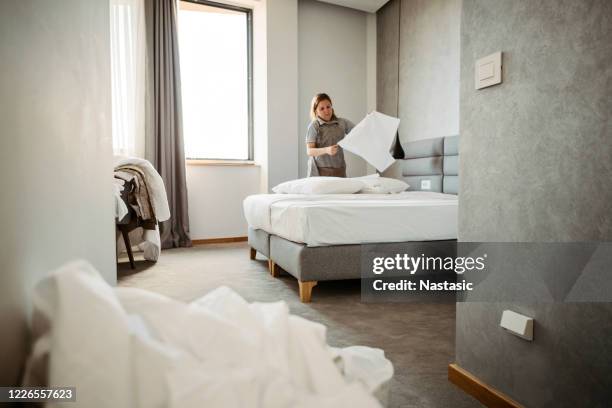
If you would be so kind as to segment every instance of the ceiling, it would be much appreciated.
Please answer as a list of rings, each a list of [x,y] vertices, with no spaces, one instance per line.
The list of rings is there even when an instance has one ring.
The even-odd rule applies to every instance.
[[[390,0],[319,0],[324,2],[338,5],[355,9],[372,13],[376,12],[382,6]]]

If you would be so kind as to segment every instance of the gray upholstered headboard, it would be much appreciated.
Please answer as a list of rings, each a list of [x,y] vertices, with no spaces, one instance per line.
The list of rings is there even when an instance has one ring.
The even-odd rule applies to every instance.
[[[458,154],[459,136],[448,136],[438,138],[402,143],[402,147],[404,151],[404,159],[399,160],[400,164],[401,178],[410,185],[409,191],[422,190],[427,191],[442,192],[450,194],[458,194]]]

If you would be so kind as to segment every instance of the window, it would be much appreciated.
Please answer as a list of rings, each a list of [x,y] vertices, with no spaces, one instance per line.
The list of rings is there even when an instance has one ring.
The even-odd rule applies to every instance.
[[[252,34],[252,10],[205,1],[179,1],[178,27],[183,115],[183,127],[186,157],[192,159],[252,160],[252,155]]]

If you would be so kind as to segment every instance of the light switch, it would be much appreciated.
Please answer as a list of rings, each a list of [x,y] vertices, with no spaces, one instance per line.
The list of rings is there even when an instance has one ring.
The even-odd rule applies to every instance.
[[[502,328],[515,335],[529,341],[533,341],[533,333],[534,319],[530,317],[508,310],[504,310],[502,314],[500,325]]]
[[[481,81],[492,78],[494,75],[494,64],[493,62],[489,62],[481,65],[478,67],[479,73],[479,80]]]
[[[502,81],[502,52],[497,52],[493,54],[477,60],[475,70],[475,85],[476,89],[480,89],[501,83]]]

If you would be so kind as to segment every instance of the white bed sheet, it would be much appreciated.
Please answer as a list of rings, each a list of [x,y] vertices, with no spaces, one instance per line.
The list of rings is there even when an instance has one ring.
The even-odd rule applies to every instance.
[[[188,304],[137,288],[112,288],[86,261],[68,263],[39,282],[33,292],[33,329],[34,345],[26,366],[23,386],[75,386],[78,392],[77,403],[59,401],[52,407],[175,408],[205,407],[320,408],[344,407],[361,408],[381,408],[371,394],[393,377],[393,367],[382,350],[364,347],[330,348],[326,342],[326,326],[291,314],[285,302],[250,304],[229,288],[221,287]]]
[[[262,194],[247,197],[244,202],[245,215],[250,227],[263,230],[295,242],[304,243],[311,247],[335,245],[392,242],[441,240],[457,238],[458,199],[456,195],[418,191],[387,195],[379,194],[298,195],[278,194]]]

